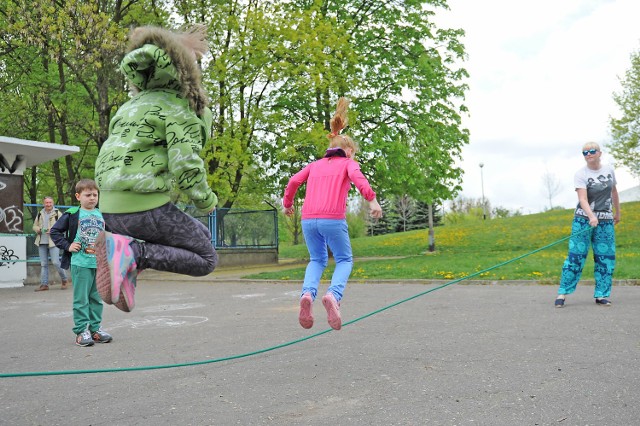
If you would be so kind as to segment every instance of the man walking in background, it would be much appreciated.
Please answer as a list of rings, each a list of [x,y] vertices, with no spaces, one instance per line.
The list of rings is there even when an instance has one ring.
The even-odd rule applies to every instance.
[[[44,208],[38,213],[34,221],[33,230],[36,234],[35,245],[38,246],[39,252],[41,270],[40,279],[40,286],[34,291],[44,291],[49,290],[49,256],[51,261],[56,268],[62,282],[61,289],[66,289],[68,286],[68,280],[66,271],[60,267],[60,254],[59,250],[49,236],[50,229],[63,214],[54,205],[52,197],[46,196],[43,200],[43,204]]]

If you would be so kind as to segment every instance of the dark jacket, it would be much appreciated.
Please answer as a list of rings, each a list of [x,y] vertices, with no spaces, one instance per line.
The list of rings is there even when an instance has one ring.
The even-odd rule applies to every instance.
[[[64,251],[61,261],[61,268],[69,270],[72,253],[68,249],[73,242],[76,236],[78,227],[80,207],[72,207],[65,212],[62,216],[53,226],[50,230],[50,237],[58,248]]]

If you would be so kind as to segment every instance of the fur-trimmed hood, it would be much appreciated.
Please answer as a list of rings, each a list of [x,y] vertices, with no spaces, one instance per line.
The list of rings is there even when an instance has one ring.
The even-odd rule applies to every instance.
[[[142,26],[134,29],[130,35],[125,56],[120,65],[120,70],[130,82],[131,89],[134,94],[148,89],[164,88],[178,91],[184,98],[188,99],[191,107],[201,118],[204,110],[208,103],[207,96],[202,84],[202,74],[196,59],[201,52],[195,51],[189,43],[189,38],[198,34],[196,30],[186,33],[179,33],[153,26]],[[205,43],[203,38],[200,43]]]

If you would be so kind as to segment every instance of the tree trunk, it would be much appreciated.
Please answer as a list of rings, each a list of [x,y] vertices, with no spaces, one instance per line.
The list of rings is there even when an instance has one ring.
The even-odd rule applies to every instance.
[[[296,245],[300,244],[300,234],[301,236],[300,222],[298,219],[299,211],[298,209],[295,209],[293,220],[293,244]]]
[[[37,172],[37,165],[30,168],[30,176],[29,199],[29,204],[38,204],[37,195],[37,178],[36,180]],[[38,209],[34,205],[31,209],[31,217],[35,219]]]
[[[56,142],[56,129],[57,125],[56,118],[56,110],[52,100],[51,99],[49,90],[44,93],[44,102],[47,109],[47,129],[49,142],[55,144]],[[55,181],[56,201],[55,199],[56,204],[65,204],[63,186],[63,180],[60,171],[60,161],[56,159],[52,161],[52,167]],[[46,44],[43,50],[43,67],[46,73],[48,73],[49,65],[48,47]]]
[[[64,196],[72,194],[75,192],[73,186],[76,182],[75,172],[71,155],[67,155],[64,160],[67,174],[66,184],[63,192]],[[61,143],[65,145],[70,145],[70,140],[67,127],[67,102],[64,100],[59,112],[59,121],[58,125],[61,138]],[[62,51],[60,51],[58,63],[58,72],[60,93],[64,95],[66,94],[66,79],[62,57]],[[66,200],[62,198],[59,202],[66,206]]]
[[[434,252],[435,250],[434,226],[433,221],[433,204],[429,202],[428,207],[428,228],[429,226],[428,237],[429,242],[428,251],[430,252]]]
[[[56,159],[52,161],[52,165],[56,186],[56,195],[57,197],[56,204],[66,205],[64,187],[65,185],[63,181],[62,176],[60,172],[60,160]]]

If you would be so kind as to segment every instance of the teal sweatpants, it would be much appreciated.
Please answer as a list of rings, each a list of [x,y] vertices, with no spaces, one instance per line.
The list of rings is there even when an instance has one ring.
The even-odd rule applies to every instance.
[[[76,335],[88,328],[90,332],[95,332],[100,328],[102,320],[103,304],[97,289],[96,282],[96,269],[71,265],[71,273],[73,285],[73,314],[74,326],[73,331]]]
[[[613,220],[601,220],[596,227],[590,230],[589,221],[585,218],[575,216],[572,227],[572,236],[569,241],[569,248],[568,255],[563,265],[558,295],[573,294],[580,279],[590,246],[593,250],[595,287],[594,298],[605,298],[610,296],[612,283],[612,278],[615,266],[615,236]]]

